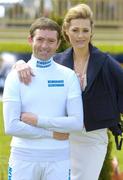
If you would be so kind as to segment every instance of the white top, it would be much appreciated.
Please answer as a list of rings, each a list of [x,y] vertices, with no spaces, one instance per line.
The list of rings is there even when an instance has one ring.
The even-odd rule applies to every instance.
[[[80,84],[77,77],[74,72],[68,68],[58,64],[54,62],[52,58],[47,61],[43,61],[39,60],[32,56],[31,60],[28,63],[31,68],[32,68],[35,75],[32,79],[32,82],[28,85],[23,84],[19,81],[17,73],[14,70],[10,72],[6,80],[5,85],[3,96],[3,107],[4,115],[5,129],[6,133],[13,136],[11,145],[12,147],[21,148],[42,150],[65,149],[69,147],[68,140],[63,141],[52,139],[52,131],[65,132],[70,132],[82,130],[83,126],[83,115]],[[36,127],[23,123],[25,122],[20,121],[21,112],[31,112],[39,116],[38,123]]]

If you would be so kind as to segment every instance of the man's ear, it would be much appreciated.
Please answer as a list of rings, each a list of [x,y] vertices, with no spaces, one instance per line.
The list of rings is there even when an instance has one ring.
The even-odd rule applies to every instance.
[[[31,36],[28,36],[28,41],[31,46],[33,39]]]

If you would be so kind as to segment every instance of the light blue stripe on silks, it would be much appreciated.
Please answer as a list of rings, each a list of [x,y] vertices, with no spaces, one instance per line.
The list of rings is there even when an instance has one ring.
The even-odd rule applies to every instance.
[[[35,67],[44,68],[51,66],[51,60],[44,61],[40,60],[37,60],[36,65],[37,66]]]
[[[48,87],[63,87],[65,85],[63,84],[48,84]]]

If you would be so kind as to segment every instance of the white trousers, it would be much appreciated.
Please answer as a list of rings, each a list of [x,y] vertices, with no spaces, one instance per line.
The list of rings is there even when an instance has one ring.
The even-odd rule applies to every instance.
[[[70,180],[70,164],[69,160],[60,161],[56,162],[29,162],[18,160],[10,160],[9,164],[8,175],[8,180]]]
[[[89,132],[85,132],[85,130],[81,133],[71,135],[70,139],[71,145],[71,169],[72,171],[71,180],[98,180],[101,169],[102,168],[105,157],[107,151],[108,137],[106,128],[101,130],[98,130]]]

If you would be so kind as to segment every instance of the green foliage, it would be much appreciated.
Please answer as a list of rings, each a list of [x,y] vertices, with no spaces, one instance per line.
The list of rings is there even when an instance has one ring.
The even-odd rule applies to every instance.
[[[57,52],[61,52],[68,48],[69,46],[65,40],[64,39],[62,35],[61,38],[61,43],[59,49],[58,48]],[[55,16],[52,15],[51,18],[52,19],[57,22],[60,26],[61,27],[62,27],[63,17]],[[62,30],[62,29],[61,28],[61,30]]]
[[[114,44],[111,42],[107,43],[103,42],[104,43],[100,42],[94,42],[93,44],[99,48],[101,50],[105,52],[108,52],[112,54],[118,54],[122,53],[123,55],[123,44],[119,44],[115,43]]]
[[[31,51],[31,46],[29,46],[29,45],[26,41],[22,43],[23,42],[16,41],[18,42],[14,41],[10,42],[8,41],[4,41],[6,42],[0,42],[0,52],[8,52],[23,53],[30,53]],[[123,44],[102,43],[93,42],[93,44],[102,50],[102,51],[111,53],[112,54],[118,54],[122,53],[123,55]],[[69,47],[69,43],[68,45],[65,40],[64,41],[63,37],[61,37],[61,44],[58,50],[58,52],[62,52],[63,51],[68,47]],[[59,23],[61,23],[60,21]]]
[[[112,147],[113,143],[111,137],[110,131],[108,134],[109,141],[107,151],[106,157],[104,162],[102,170],[100,175],[99,180],[111,180],[112,170],[111,162],[112,160],[112,149],[113,145]]]
[[[0,42],[0,52],[8,52],[23,53],[30,53],[31,52],[31,48],[28,43],[24,42],[25,43],[20,42],[12,41],[14,42],[10,42],[6,41],[8,42]]]

